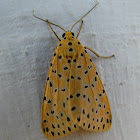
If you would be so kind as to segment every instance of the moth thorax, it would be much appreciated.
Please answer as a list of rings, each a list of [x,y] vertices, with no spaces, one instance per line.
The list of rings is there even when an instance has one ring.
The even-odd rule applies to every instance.
[[[76,55],[76,49],[73,47],[70,47],[66,48],[66,56],[68,57],[72,57]]]

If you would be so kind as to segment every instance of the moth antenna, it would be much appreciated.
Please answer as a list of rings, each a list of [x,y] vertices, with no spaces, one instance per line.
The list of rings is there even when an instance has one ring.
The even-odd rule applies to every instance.
[[[77,21],[74,23],[70,30],[71,31],[76,24],[81,20],[94,9],[99,3],[96,4],[84,15]]]
[[[83,23],[83,19],[81,22],[81,25],[78,33],[76,37],[77,39],[79,35],[82,28]]]
[[[64,29],[60,26],[51,22],[47,21],[49,20],[47,18],[46,20],[36,16],[35,14],[34,16],[34,9],[32,12],[33,16],[48,23],[58,27],[61,29],[66,32],[65,29]]]

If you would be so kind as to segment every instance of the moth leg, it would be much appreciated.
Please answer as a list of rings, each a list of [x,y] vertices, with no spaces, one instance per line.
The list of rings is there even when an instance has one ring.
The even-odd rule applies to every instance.
[[[78,33],[76,37],[77,39],[79,35],[82,28],[83,23],[83,19],[81,22],[81,25]]]
[[[57,34],[56,33],[53,29],[50,24],[60,27],[61,29],[65,31],[63,28],[56,24],[49,22],[47,18],[46,20],[36,16],[35,14],[34,16],[34,11],[33,9],[33,13],[32,13],[34,17],[35,17],[48,23],[48,24],[52,31],[59,41],[61,41]]]
[[[53,29],[48,21],[49,20],[46,20],[48,24],[52,31],[59,41],[61,41],[56,33]]]
[[[105,56],[101,56],[94,51],[87,47],[84,47],[84,48],[89,50],[94,53],[97,57],[106,58],[111,58],[115,56],[116,55],[113,55],[106,57]]]

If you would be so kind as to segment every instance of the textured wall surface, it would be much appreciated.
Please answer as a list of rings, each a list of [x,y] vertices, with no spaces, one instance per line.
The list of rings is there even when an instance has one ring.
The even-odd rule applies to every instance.
[[[72,26],[74,22],[78,19],[96,3],[92,0],[60,0],[58,3],[58,0],[1,0],[0,3],[0,140],[44,140],[46,139],[41,130],[41,104],[45,82],[50,60],[53,54],[54,49],[57,45],[58,41],[46,23],[37,19],[32,16],[32,11],[34,8],[36,14],[44,19],[47,18],[51,21],[63,27],[67,30]],[[64,138],[66,140],[140,140],[140,85],[139,87],[140,79],[140,0],[98,0],[99,4],[88,16],[84,18],[84,22],[79,39],[83,45],[89,47],[100,54],[106,56],[116,54],[116,58],[106,59],[97,58],[93,53],[89,52],[99,73],[106,90],[109,99],[113,117],[113,122],[110,131],[102,133],[94,133],[83,131],[77,132]],[[56,27],[53,28],[61,38],[63,31]],[[74,27],[73,32],[77,33],[80,23]]]

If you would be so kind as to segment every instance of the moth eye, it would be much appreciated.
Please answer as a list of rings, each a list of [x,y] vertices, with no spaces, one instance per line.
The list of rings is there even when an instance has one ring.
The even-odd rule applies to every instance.
[[[75,36],[73,32],[70,33],[74,36]]]
[[[62,38],[64,38],[65,34],[66,33],[63,33]]]

